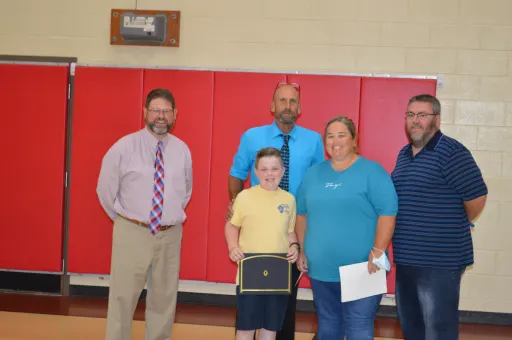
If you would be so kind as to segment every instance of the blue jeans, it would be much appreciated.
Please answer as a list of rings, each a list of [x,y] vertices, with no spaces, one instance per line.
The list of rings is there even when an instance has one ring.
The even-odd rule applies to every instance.
[[[327,282],[311,279],[314,302],[318,318],[318,325],[317,340],[343,340],[345,335],[347,340],[374,340],[374,320],[382,298],[382,294],[354,301],[341,303],[341,288],[339,282]]]
[[[402,265],[396,264],[396,296],[397,312],[405,340],[457,340],[459,331],[459,302],[461,278],[465,268],[453,270]]]

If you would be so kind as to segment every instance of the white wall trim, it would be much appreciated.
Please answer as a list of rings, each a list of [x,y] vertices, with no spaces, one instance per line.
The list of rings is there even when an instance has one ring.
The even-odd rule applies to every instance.
[[[180,280],[178,290],[180,292],[226,295],[235,295],[235,284],[219,283],[200,281],[184,280]],[[109,275],[81,274],[70,274],[70,285],[109,287]],[[297,299],[300,300],[313,300],[311,289],[299,288]],[[391,294],[386,294],[382,300],[381,305],[395,306],[395,296]]]

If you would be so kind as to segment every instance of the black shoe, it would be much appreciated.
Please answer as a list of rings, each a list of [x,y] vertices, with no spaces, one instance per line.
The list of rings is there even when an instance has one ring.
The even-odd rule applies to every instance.
[[[316,333],[312,339],[313,340],[317,340],[317,335]]]

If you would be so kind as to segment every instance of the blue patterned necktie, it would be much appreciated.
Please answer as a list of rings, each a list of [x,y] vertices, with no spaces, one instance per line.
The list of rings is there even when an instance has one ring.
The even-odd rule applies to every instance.
[[[290,137],[291,136],[287,135],[281,134],[284,140],[284,143],[281,149],[281,154],[283,161],[285,169],[285,170],[284,174],[279,185],[280,188],[286,191],[289,191],[289,163],[290,155],[288,142]]]
[[[160,230],[164,196],[164,165],[162,151],[163,146],[162,141],[159,141],[157,147],[155,162],[154,166],[155,170],[154,175],[154,186],[152,202],[152,207],[150,215],[150,221],[149,228],[152,234],[154,235]]]

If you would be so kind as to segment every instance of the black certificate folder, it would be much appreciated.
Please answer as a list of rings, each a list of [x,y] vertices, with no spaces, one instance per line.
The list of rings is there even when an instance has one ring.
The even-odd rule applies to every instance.
[[[239,290],[240,294],[263,294],[267,295],[284,294],[291,294],[291,265],[288,261],[285,254],[264,254],[246,253],[244,259],[239,262]]]

